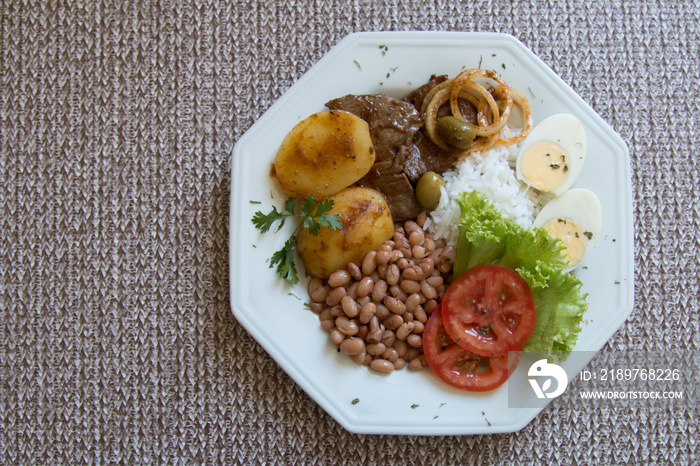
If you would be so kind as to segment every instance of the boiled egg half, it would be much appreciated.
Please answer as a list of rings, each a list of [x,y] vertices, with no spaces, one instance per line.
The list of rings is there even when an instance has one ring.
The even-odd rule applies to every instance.
[[[570,188],[578,176],[584,163],[586,150],[586,139],[582,123],[575,116],[568,114],[555,114],[545,119],[537,125],[523,141],[519,150],[516,163],[516,176],[525,183],[543,192],[547,192],[560,196]]]
[[[552,200],[543,207],[533,223],[533,227],[541,227],[548,231],[550,235],[559,239],[565,248],[562,252],[569,262],[566,272],[578,267],[587,259],[594,247],[599,235],[602,221],[602,212],[601,205],[597,197],[592,191],[580,188],[569,190],[559,197]]]

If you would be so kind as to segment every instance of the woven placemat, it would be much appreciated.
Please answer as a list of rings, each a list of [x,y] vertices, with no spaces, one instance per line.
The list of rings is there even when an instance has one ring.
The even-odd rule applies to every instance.
[[[454,437],[368,436],[350,434],[313,402],[274,362],[234,319],[229,304],[228,254],[229,160],[234,143],[283,92],[346,34],[364,30],[441,30],[506,32],[517,37],[579,93],[627,142],[631,154],[635,223],[635,310],[608,345],[662,352],[670,348],[699,349],[700,171],[696,162],[700,106],[700,8],[692,2],[564,2],[514,1],[432,2],[402,1],[296,2],[272,1],[53,2],[4,0],[1,8],[0,157],[0,464],[166,463],[318,464],[669,463],[690,464],[698,459],[698,408],[581,411],[550,406],[521,431],[513,434]]]

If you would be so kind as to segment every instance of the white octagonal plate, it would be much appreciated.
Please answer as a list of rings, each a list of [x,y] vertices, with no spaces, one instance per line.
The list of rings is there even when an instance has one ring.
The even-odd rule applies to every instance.
[[[242,136],[233,151],[230,214],[230,287],[232,309],[236,318],[273,358],[319,404],[348,431],[359,433],[428,435],[478,434],[517,431],[529,423],[542,408],[508,408],[507,384],[519,384],[527,391],[526,368],[520,367],[505,386],[486,394],[471,394],[453,389],[440,382],[429,370],[414,372],[406,369],[382,376],[338,353],[319,324],[318,317],[306,308],[308,279],[292,287],[278,277],[268,263],[271,254],[282,246],[294,227],[289,224],[277,233],[260,234],[250,221],[256,210],[269,211],[273,205],[282,208],[285,199],[269,171],[283,136],[301,119],[324,108],[325,101],[347,94],[382,93],[400,97],[427,81],[432,73],[454,76],[467,66],[496,69],[508,83],[528,95],[535,123],[554,113],[572,113],[583,122],[589,140],[586,165],[574,186],[592,189],[600,199],[604,212],[601,236],[584,269],[577,272],[589,294],[589,307],[576,351],[598,351],[631,313],[633,306],[633,231],[629,155],[625,143],[574,91],[519,41],[509,35],[484,33],[420,32],[354,33],[341,41],[297,82]],[[579,372],[589,361],[570,357],[563,365],[569,374]]]

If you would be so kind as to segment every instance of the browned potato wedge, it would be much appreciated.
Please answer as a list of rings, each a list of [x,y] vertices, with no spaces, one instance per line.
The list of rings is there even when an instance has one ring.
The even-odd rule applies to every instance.
[[[329,197],[356,182],[368,172],[374,163],[375,157],[368,126],[365,121],[349,112],[338,110],[329,110],[311,115],[297,124],[287,135],[281,144],[274,162],[275,173],[283,191],[288,197],[303,198],[310,194],[317,199]]]
[[[346,267],[349,262],[360,263],[368,251],[375,250],[394,235],[394,223],[388,205],[382,194],[370,188],[353,187],[344,190],[332,197],[334,205],[329,214],[340,215],[342,227],[337,230],[322,228],[317,236],[313,236],[304,228],[300,229],[297,238],[297,246],[308,274],[321,278],[327,278],[336,270]]]

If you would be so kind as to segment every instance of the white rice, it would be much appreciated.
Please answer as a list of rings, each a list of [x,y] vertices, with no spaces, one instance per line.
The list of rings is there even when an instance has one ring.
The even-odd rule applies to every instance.
[[[534,219],[544,201],[544,196],[516,178],[514,169],[518,148],[517,144],[506,147],[498,146],[483,153],[477,152],[465,158],[454,170],[442,173],[447,187],[442,188],[442,194],[438,207],[434,209],[426,222],[425,229],[434,233],[437,238],[444,238],[448,244],[455,245],[458,237],[458,225],[460,217],[460,207],[455,199],[463,192],[477,191],[487,197],[502,214],[524,228],[531,228]]]

